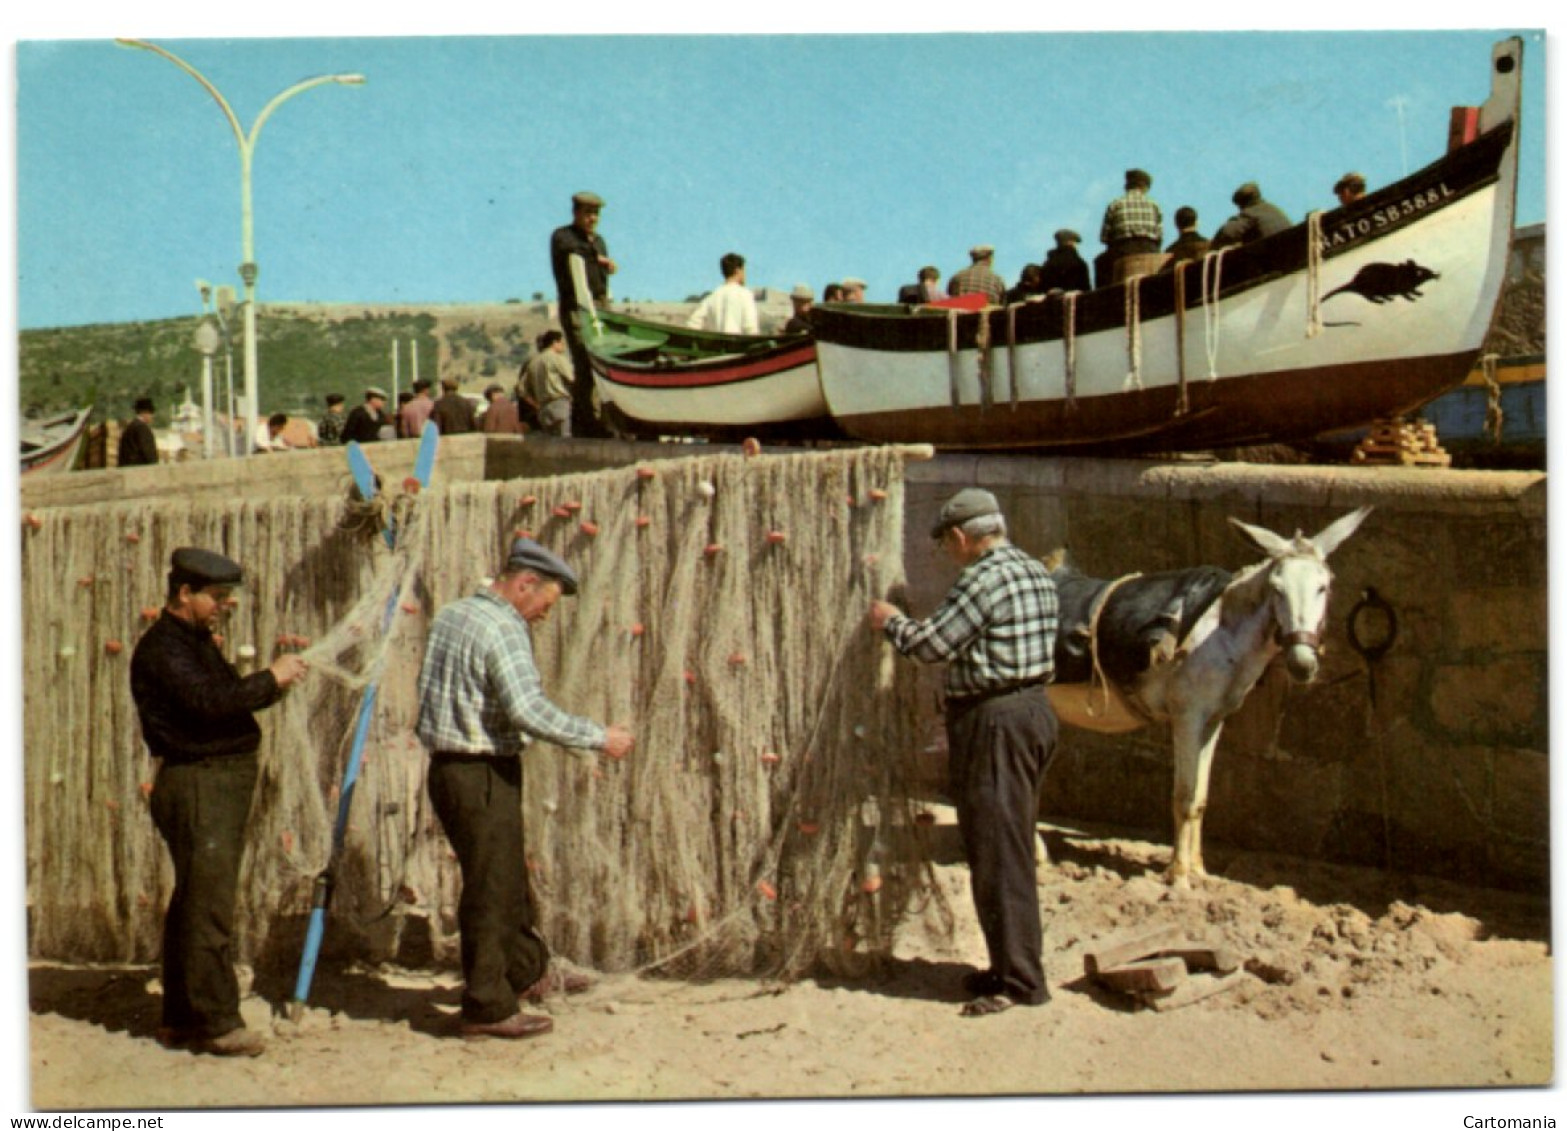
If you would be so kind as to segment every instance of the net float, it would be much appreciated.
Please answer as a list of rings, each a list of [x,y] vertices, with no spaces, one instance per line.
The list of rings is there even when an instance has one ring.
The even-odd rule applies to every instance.
[[[522,538],[533,539],[535,533],[529,529],[519,527],[514,529],[513,534],[514,538]]]
[[[725,761],[725,754],[721,751],[716,751],[712,756],[713,763],[720,765]]]
[[[141,540],[140,533],[133,531],[125,533],[125,541],[129,544],[139,544]]]
[[[142,620],[152,621],[156,620],[160,614],[160,609],[156,606],[144,606],[140,611],[140,616]]]
[[[641,479],[648,480],[654,478],[657,473],[654,468],[644,465],[636,468],[636,476]]]
[[[712,498],[716,493],[716,488],[712,482],[703,480],[697,483],[696,489],[701,496],[708,498]]]
[[[42,528],[43,524],[43,519],[35,513],[30,512],[24,516],[24,522],[26,526],[35,531]]]
[[[787,539],[787,535],[784,531],[778,530],[772,530],[767,533],[766,538],[767,543],[775,545],[784,543]]]
[[[251,645],[247,644],[239,646],[237,650],[237,655],[243,659],[250,659],[255,657],[256,653],[256,649]]]
[[[816,821],[803,820],[798,822],[797,826],[800,832],[805,835],[814,835],[819,832],[820,826]]]
[[[558,518],[569,518],[572,512],[565,505],[553,507],[552,514]]]
[[[762,446],[759,440],[753,437],[747,437],[741,444],[743,454],[748,457],[753,457],[761,454]]]
[[[694,685],[697,681],[697,677],[695,672],[688,669],[683,672],[683,678],[687,684]]]
[[[120,803],[114,799],[106,799],[104,803],[106,808],[112,812],[118,812],[120,808]]]
[[[419,613],[421,609],[419,602],[415,601],[406,601],[401,604],[401,609],[404,613],[412,615]]]
[[[871,488],[868,492],[868,497],[873,501],[879,502],[885,500],[888,496],[887,490],[879,488]]]
[[[864,879],[861,885],[862,891],[868,894],[872,894],[880,890],[882,886],[882,878],[878,866],[872,864],[867,866]]]
[[[518,503],[522,506],[531,507],[537,503],[537,496],[530,494],[522,497]]]
[[[638,528],[645,528],[649,526],[652,520],[646,515],[638,515],[635,520],[635,526]]]
[[[579,512],[582,508],[582,502],[573,500],[563,504],[564,509],[569,513],[574,513]]]
[[[406,493],[413,494],[418,494],[421,489],[422,485],[417,477],[413,476],[407,476],[402,482],[403,489]]]
[[[284,853],[289,854],[293,853],[294,843],[294,835],[291,830],[284,829],[280,835],[280,839]]]
[[[95,576],[90,574],[82,577],[78,580],[78,585],[83,588],[90,588],[95,582]]]
[[[715,542],[707,544],[704,549],[704,554],[710,558],[715,556],[724,549],[721,544]]]
[[[728,658],[728,662],[734,666],[742,666],[747,663],[747,659],[746,655],[740,652],[734,652]]]
[[[105,651],[110,655],[118,655],[123,649],[123,643],[117,639],[110,639],[105,642]]]
[[[847,505],[852,509],[856,504],[856,500],[853,494],[848,494],[846,498]]]
[[[595,522],[589,521],[585,521],[580,524],[581,532],[588,536],[596,536],[599,531],[599,526]]]
[[[629,630],[632,637],[641,637],[645,631],[645,626],[639,622],[631,625]]]
[[[758,881],[757,888],[758,892],[764,897],[769,900],[777,900],[777,894],[776,888],[766,880]]]
[[[780,755],[774,752],[769,751],[761,754],[760,759],[764,764],[773,765],[778,764],[781,760]]]
[[[153,783],[149,781],[144,781],[138,784],[140,791],[145,797],[150,797],[154,787]]]

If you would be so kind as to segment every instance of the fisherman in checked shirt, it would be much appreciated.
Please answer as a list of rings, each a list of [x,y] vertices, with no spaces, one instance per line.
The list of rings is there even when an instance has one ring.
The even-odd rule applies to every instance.
[[[955,803],[976,908],[989,955],[990,968],[966,975],[963,988],[973,997],[962,1009],[965,1016],[991,1015],[1015,1005],[1042,1005],[1050,999],[1042,964],[1042,930],[1035,886],[1034,843],[1039,791],[1056,747],[1057,722],[1044,688],[1052,677],[1058,606],[1055,588],[1043,565],[1008,542],[1004,517],[992,493],[973,487],[956,493],[943,507],[932,534],[962,570],[941,606],[927,620],[915,620],[883,600],[872,603],[868,622],[905,655],[923,662],[946,662],[946,722],[949,752],[949,792]]]
[[[522,754],[534,738],[579,751],[600,751],[618,760],[633,749],[632,732],[618,725],[606,726],[561,710],[545,694],[534,658],[530,626],[544,622],[559,597],[577,592],[577,577],[564,560],[529,538],[515,539],[502,572],[488,588],[443,608],[433,621],[418,682],[420,710],[416,733],[431,755],[428,783],[432,804],[457,857],[464,884],[458,914],[464,984],[461,1031],[464,1038],[529,1038],[552,1030],[550,1017],[523,1013],[521,1006],[554,992],[579,993],[591,985],[585,977],[551,969],[549,948],[535,929],[524,854],[521,808]]]

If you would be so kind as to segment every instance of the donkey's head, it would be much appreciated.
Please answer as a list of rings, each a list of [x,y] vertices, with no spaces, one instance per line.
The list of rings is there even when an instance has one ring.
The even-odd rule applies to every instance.
[[[1287,670],[1298,682],[1308,682],[1316,676],[1321,636],[1326,623],[1332,576],[1325,559],[1357,529],[1372,509],[1364,506],[1332,522],[1314,537],[1307,538],[1298,531],[1288,540],[1268,530],[1233,519],[1229,520],[1246,540],[1269,557],[1265,567],[1266,600],[1272,612],[1276,641],[1283,651]]]

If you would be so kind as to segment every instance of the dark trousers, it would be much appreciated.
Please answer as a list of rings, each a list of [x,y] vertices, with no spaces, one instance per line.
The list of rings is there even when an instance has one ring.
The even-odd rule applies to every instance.
[[[602,438],[610,436],[610,432],[599,419],[592,402],[595,385],[591,363],[586,349],[578,335],[574,317],[570,314],[562,314],[562,325],[574,371],[571,425],[572,434],[579,437]]]
[[[455,757],[433,754],[427,782],[433,807],[457,856],[463,883],[458,911],[461,957],[465,985],[461,1009],[465,1020],[480,1023],[500,1022],[518,1012],[518,995],[545,975],[549,960],[549,949],[535,930],[525,861],[521,807],[522,770],[519,758]]]
[[[243,1027],[231,945],[239,874],[248,817],[258,773],[257,755],[251,753],[210,759],[188,764],[165,764],[160,768],[151,797],[151,815],[172,856],[176,885],[165,916],[162,957],[163,1025],[198,1037],[212,1038]]]
[[[1049,998],[1042,962],[1042,931],[1035,876],[1035,831],[1039,791],[1055,749],[1058,723],[1042,687],[1033,687],[971,703],[953,702],[948,704],[949,786],[970,871],[973,898],[990,959],[990,970],[1000,978],[1004,993],[1018,1002],[1038,1005]]]

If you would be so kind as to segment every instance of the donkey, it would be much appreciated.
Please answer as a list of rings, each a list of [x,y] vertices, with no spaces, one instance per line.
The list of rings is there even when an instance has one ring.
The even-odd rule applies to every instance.
[[[1232,518],[1228,521],[1266,558],[1234,574],[1212,566],[1109,581],[1091,579],[1062,564],[1050,570],[1058,591],[1061,618],[1056,647],[1056,682],[1049,686],[1051,698],[1063,723],[1105,733],[1123,733],[1157,721],[1171,724],[1174,758],[1174,847],[1166,880],[1183,889],[1205,874],[1200,839],[1213,757],[1224,720],[1237,710],[1270,663],[1280,656],[1294,681],[1308,683],[1315,677],[1332,576],[1325,559],[1359,527],[1372,508],[1363,507],[1332,522],[1314,537],[1287,538]]]

